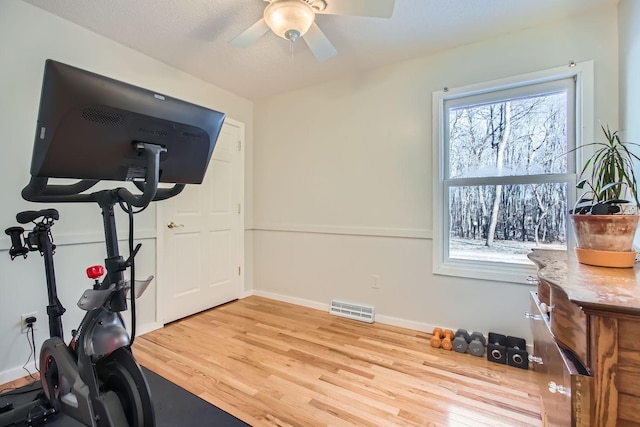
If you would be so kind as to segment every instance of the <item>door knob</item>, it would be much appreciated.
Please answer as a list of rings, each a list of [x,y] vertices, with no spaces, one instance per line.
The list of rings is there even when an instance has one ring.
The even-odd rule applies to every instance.
[[[176,224],[172,221],[167,224],[167,227],[171,229],[179,227],[184,227],[184,225],[182,224]]]

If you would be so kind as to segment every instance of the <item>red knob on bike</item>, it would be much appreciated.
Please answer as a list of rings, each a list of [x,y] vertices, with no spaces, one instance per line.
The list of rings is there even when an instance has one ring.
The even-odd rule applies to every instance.
[[[101,265],[96,265],[90,267],[86,269],[86,273],[89,278],[92,279],[97,279],[103,275],[104,275],[104,267]]]

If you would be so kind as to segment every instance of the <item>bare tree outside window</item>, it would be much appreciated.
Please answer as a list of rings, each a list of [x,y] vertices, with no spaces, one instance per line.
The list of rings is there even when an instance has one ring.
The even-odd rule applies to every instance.
[[[544,176],[558,176],[569,173],[566,154],[571,147],[568,138],[568,94],[566,89],[552,92],[496,100],[482,103],[459,104],[448,108],[447,144],[448,160],[445,184],[448,189],[449,233],[449,258],[519,263],[525,262],[527,253],[534,247],[565,248],[567,239],[567,184],[565,179],[552,182]]]

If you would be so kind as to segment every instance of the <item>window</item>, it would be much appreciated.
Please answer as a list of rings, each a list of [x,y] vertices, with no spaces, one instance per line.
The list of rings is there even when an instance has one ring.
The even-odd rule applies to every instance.
[[[575,199],[575,173],[576,155],[565,155],[575,147],[579,136],[577,124],[584,115],[579,106],[585,106],[584,85],[585,75],[591,68],[587,63],[472,87],[434,93],[434,126],[437,143],[434,152],[439,178],[434,184],[434,273],[508,281],[523,282],[533,269],[526,255],[534,248],[566,249],[569,239],[567,212]]]

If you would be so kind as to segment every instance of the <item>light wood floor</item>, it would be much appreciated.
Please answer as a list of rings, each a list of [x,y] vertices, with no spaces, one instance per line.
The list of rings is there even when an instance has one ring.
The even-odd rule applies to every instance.
[[[336,317],[324,312],[253,296],[187,318],[135,339],[134,354],[141,364],[253,426],[485,426],[541,426],[540,401],[534,372],[491,363],[484,358],[431,348],[429,344],[430,334],[375,323],[369,324]]]

